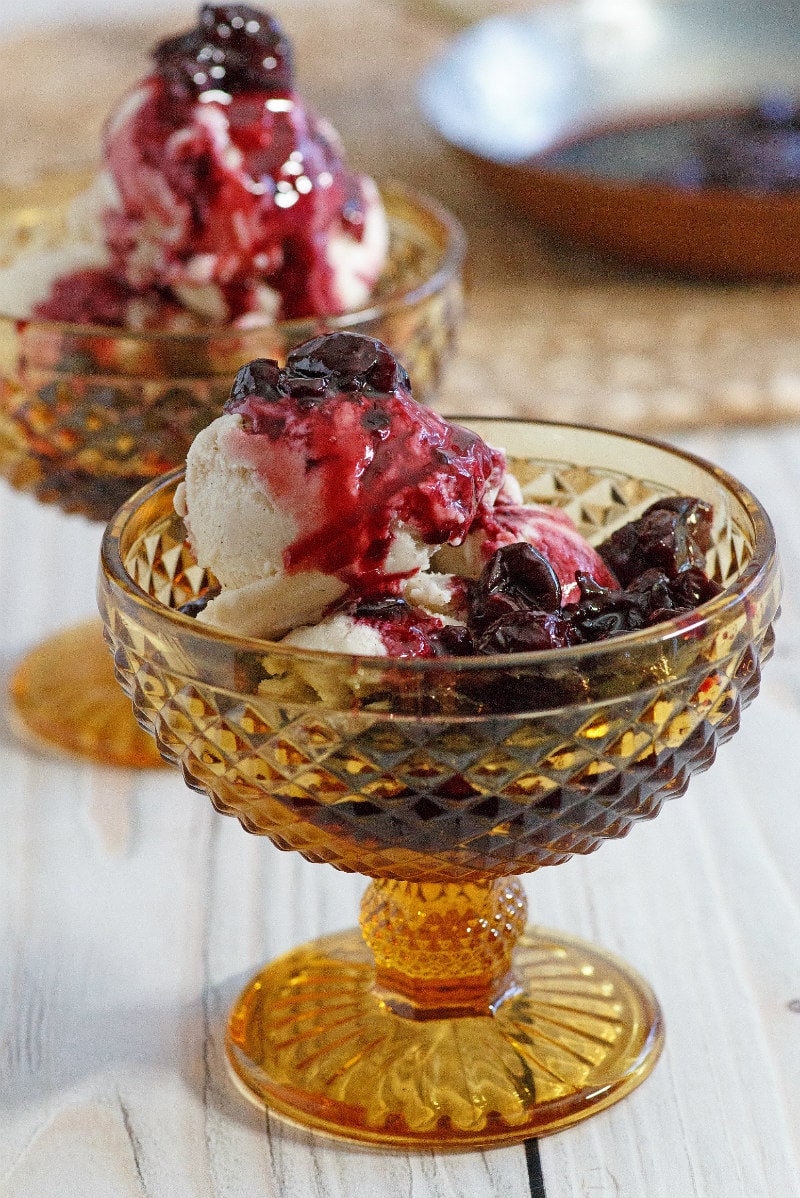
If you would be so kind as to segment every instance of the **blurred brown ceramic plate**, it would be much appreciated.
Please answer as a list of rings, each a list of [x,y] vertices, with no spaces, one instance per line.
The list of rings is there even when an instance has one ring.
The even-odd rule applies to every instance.
[[[578,0],[543,6],[530,13],[493,17],[462,32],[445,49],[420,82],[420,100],[426,116],[438,133],[507,199],[542,230],[630,264],[705,277],[800,280],[800,191],[764,192],[681,186],[651,177],[663,173],[672,178],[697,127],[690,122],[744,109],[769,97],[800,97],[800,7],[795,0]]]

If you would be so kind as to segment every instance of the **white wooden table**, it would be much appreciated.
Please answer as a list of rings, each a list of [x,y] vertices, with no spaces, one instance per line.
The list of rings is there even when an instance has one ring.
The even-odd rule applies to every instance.
[[[533,920],[595,939],[629,960],[653,983],[667,1016],[667,1048],[652,1077],[620,1104],[573,1129],[536,1143],[482,1153],[448,1154],[369,1151],[310,1135],[248,1105],[228,1082],[222,1046],[225,1012],[245,977],[264,960],[307,938],[354,923],[364,880],[310,864],[242,831],[166,770],[135,775],[37,756],[3,732],[0,819],[0,1198],[317,1198],[475,1198],[796,1198],[800,1193],[800,788],[794,750],[800,750],[800,617],[796,585],[800,570],[800,428],[781,427],[682,439],[742,478],[763,499],[776,521],[788,585],[775,659],[767,666],[762,694],[745,714],[742,730],[682,799],[620,843],[527,879]],[[99,528],[1,488],[0,493],[0,662],[5,683],[12,660],[48,632],[92,613]]]

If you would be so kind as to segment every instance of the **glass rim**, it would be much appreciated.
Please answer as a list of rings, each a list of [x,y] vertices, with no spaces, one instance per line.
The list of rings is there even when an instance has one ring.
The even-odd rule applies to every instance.
[[[123,340],[150,343],[180,342],[184,343],[232,340],[261,337],[273,330],[280,330],[290,338],[295,330],[303,330],[315,325],[332,332],[367,323],[403,310],[436,293],[460,274],[466,257],[467,245],[466,232],[457,217],[432,196],[394,179],[376,183],[382,196],[394,196],[412,204],[439,224],[445,235],[441,262],[435,271],[411,287],[347,312],[334,315],[310,315],[243,328],[227,324],[186,331],[162,330],[131,330],[115,326],[83,324],[14,315],[0,311],[0,324],[24,325],[26,330],[38,330],[88,338],[101,337],[110,341]],[[0,192],[2,198],[49,181],[67,178],[92,180],[91,172],[85,169],[70,171],[55,171],[24,183],[2,185]]]
[[[729,472],[700,456],[658,439],[590,425],[499,416],[470,416],[447,416],[448,420],[469,426],[471,421],[589,433],[651,447],[679,458],[711,475],[741,503],[753,523],[753,549],[748,561],[720,594],[699,605],[693,611],[632,632],[627,632],[602,640],[569,646],[506,654],[420,658],[366,655],[302,648],[273,641],[225,632],[163,605],[136,583],[125,568],[120,550],[126,527],[144,501],[176,485],[183,478],[185,466],[153,479],[123,503],[104,531],[100,554],[102,572],[137,606],[172,624],[178,636],[181,629],[216,645],[262,657],[275,653],[308,664],[328,665],[338,662],[349,675],[361,669],[386,670],[408,675],[426,675],[507,671],[536,666],[579,665],[582,661],[595,660],[638,649],[653,648],[696,635],[747,601],[778,567],[776,538],[770,517],[754,493]]]

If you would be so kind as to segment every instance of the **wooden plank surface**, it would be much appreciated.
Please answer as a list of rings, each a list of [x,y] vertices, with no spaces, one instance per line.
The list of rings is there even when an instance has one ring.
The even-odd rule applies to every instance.
[[[800,570],[800,430],[712,433],[690,443],[746,480],[767,504],[777,524],[788,583],[776,657],[766,669],[763,693],[745,715],[742,730],[682,799],[620,843],[526,879],[533,920],[592,938],[630,960],[654,985],[668,1020],[666,1052],[651,1078],[623,1102],[580,1126],[534,1144],[479,1154],[379,1153],[310,1135],[247,1105],[228,1081],[221,1047],[225,1013],[243,980],[264,960],[307,938],[353,924],[364,880],[284,854],[217,814],[169,770],[136,775],[65,762],[27,751],[6,731],[2,734],[2,833],[0,841],[0,1192],[1,1198],[243,1198],[258,1194],[294,1198],[469,1198],[481,1194],[522,1198],[796,1198],[800,1193],[800,808],[793,750],[800,741],[800,625],[794,581]],[[44,634],[91,613],[99,528],[38,505],[2,486],[0,501],[0,658],[5,683],[12,660]]]

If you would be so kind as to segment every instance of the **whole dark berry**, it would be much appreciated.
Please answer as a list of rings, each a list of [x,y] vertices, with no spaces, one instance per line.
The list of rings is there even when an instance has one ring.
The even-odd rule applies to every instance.
[[[477,652],[472,635],[468,629],[460,625],[444,625],[438,632],[437,640],[444,654],[451,656],[473,656]]]
[[[694,568],[690,568],[678,574],[676,578],[670,581],[669,586],[670,597],[676,607],[694,608],[720,594],[723,589],[721,585],[707,576],[704,571]]]
[[[472,593],[470,624],[479,628],[485,627],[499,617],[503,611],[531,610],[554,612],[559,609],[561,602],[561,588],[554,570],[545,557],[525,541],[499,547],[487,562]]]
[[[671,497],[656,502],[637,520],[631,522],[614,532],[608,540],[597,548],[606,564],[623,586],[627,586],[634,578],[650,569],[663,570],[671,579],[687,568],[703,568],[711,539],[712,508],[707,502],[691,497]]]
[[[510,653],[524,652],[566,647],[577,642],[577,638],[569,622],[559,614],[541,611],[520,610],[503,616],[485,629],[476,642],[476,649],[481,654]]]
[[[470,609],[468,623],[473,632],[478,634],[484,629],[498,621],[522,611],[530,610],[529,606],[518,598],[504,591],[482,593],[476,589],[473,593],[473,601]]]
[[[310,408],[323,401],[328,396],[328,380],[324,378],[288,377],[284,375],[284,384],[292,398],[297,401],[300,407]]]
[[[292,375],[329,378],[336,389],[343,391],[358,391],[365,390],[385,394],[401,388],[408,389],[410,385],[407,373],[384,343],[360,334],[340,332],[313,339],[292,350],[287,360],[287,372]]]
[[[199,25],[184,34],[164,40],[154,48],[153,57],[157,68],[172,90],[180,94],[198,95],[206,91],[219,91],[234,95],[249,91],[286,92],[292,88],[292,59],[290,46],[277,22],[269,15],[248,5],[202,5],[199,11]]]
[[[225,406],[225,411],[234,410],[238,404],[253,395],[265,400],[275,402],[286,396],[288,392],[284,379],[283,372],[276,361],[271,359],[255,359],[239,369],[232,385],[230,397]]]
[[[604,587],[588,574],[577,572],[576,577],[580,590],[580,598],[577,603],[566,606],[565,614],[583,641],[595,641],[647,627],[651,606],[650,593]],[[667,577],[659,573],[659,580]]]
[[[354,605],[347,603],[343,609],[348,611],[354,618],[387,620],[407,618],[413,609],[403,597],[393,595],[377,594],[361,596]]]
[[[268,359],[257,359],[240,368],[234,380],[230,396],[223,409],[227,413],[240,414],[245,429],[256,434],[266,434],[274,439],[281,435],[285,429],[286,415],[279,405],[279,401],[287,397],[288,391],[283,373],[275,360]]]

